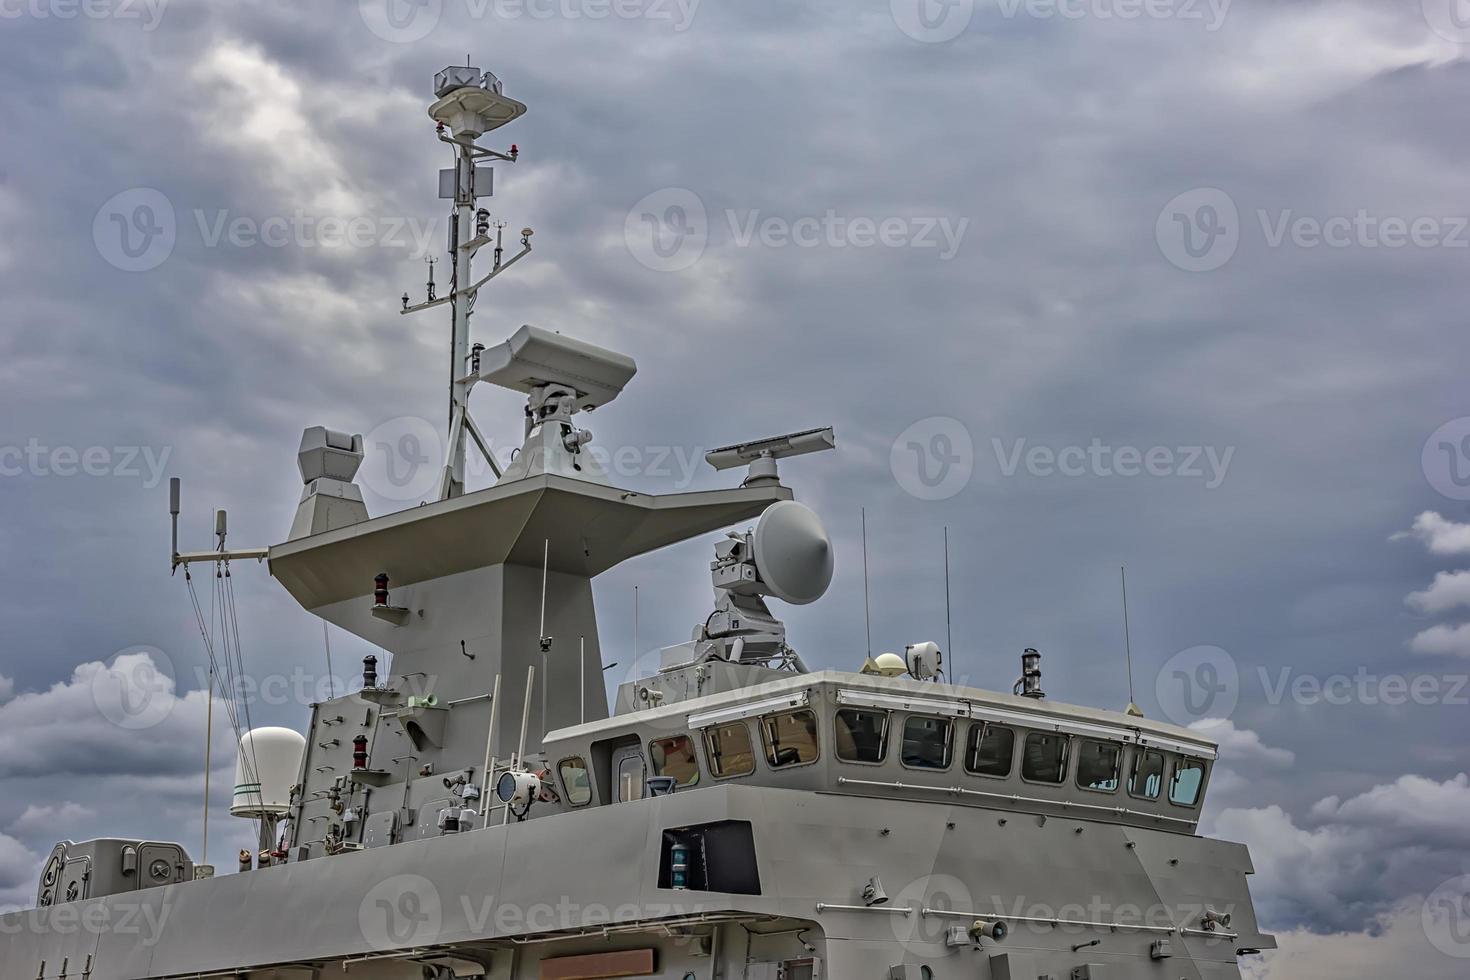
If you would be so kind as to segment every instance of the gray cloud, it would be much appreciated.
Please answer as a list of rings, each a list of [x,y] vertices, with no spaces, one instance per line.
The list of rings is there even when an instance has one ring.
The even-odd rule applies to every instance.
[[[898,29],[887,4],[699,4],[685,31],[647,19],[533,19],[455,3],[421,41],[391,44],[351,12],[173,0],[152,28],[117,20],[7,19],[0,41],[0,223],[0,447],[46,446],[45,464],[0,479],[0,563],[1,674],[14,680],[14,723],[0,827],[63,799],[98,811],[76,834],[198,837],[204,658],[181,582],[167,578],[165,492],[121,463],[129,446],[185,478],[185,541],[207,541],[213,507],[230,509],[233,541],[263,545],[283,538],[299,491],[293,455],[301,427],[321,423],[362,432],[404,415],[441,425],[444,324],[397,316],[397,295],[423,289],[415,228],[443,232],[432,176],[446,162],[422,112],[432,72],[474,50],[533,111],[513,132],[523,156],[497,173],[497,215],[537,228],[537,252],[476,313],[477,338],[490,343],[528,321],[629,351],[641,377],[592,424],[603,447],[696,449],[813,424],[835,423],[841,451],[786,466],[787,479],[829,520],[842,561],[829,598],[788,614],[794,640],[813,666],[856,667],[865,653],[858,512],[868,508],[876,644],[885,649],[944,634],[942,527],[952,539],[956,673],[989,687],[1008,687],[1022,646],[1043,648],[1053,697],[1117,708],[1126,703],[1116,566],[1129,565],[1139,703],[1157,716],[1153,678],[1178,651],[1208,644],[1229,652],[1242,679],[1231,730],[1239,760],[1230,827],[1262,839],[1257,884],[1277,925],[1358,933],[1428,884],[1412,832],[1368,831],[1354,821],[1376,787],[1451,786],[1470,765],[1458,705],[1273,702],[1257,675],[1455,674],[1458,661],[1412,656],[1405,640],[1431,627],[1404,600],[1469,549],[1463,502],[1446,496],[1423,451],[1432,432],[1470,413],[1464,394],[1464,251],[1449,241],[1466,199],[1465,53],[1408,4],[1234,2],[1216,31],[1179,19],[1042,18],[984,2],[952,40],[924,44]],[[680,640],[707,611],[707,542],[692,542],[616,570],[597,582],[608,659],[633,660],[631,590],[640,585],[642,647]],[[255,568],[235,568],[249,672],[255,679],[324,672],[319,627]],[[176,708],[157,730],[103,732],[82,671],[135,643],[162,649],[177,667]],[[969,220],[957,250],[736,240],[751,219],[795,225],[833,213],[843,220]],[[704,255],[677,274],[640,265],[623,236],[634,203],[675,186],[695,192],[710,219]],[[176,214],[172,252],[151,272],[123,272],[95,219],[109,198],[141,188],[159,192]],[[1206,187],[1222,190],[1240,216],[1234,253],[1214,272],[1188,273],[1171,261],[1169,201]],[[913,496],[893,450],[900,432],[953,418],[974,447],[962,488],[938,501]],[[994,442],[1054,453],[1107,445],[1106,468],[1003,467]],[[520,406],[506,392],[477,395],[476,413],[500,446],[516,445]],[[164,805],[104,806],[111,773],[152,773]],[[1182,446],[1234,453],[1216,489],[1180,473]],[[1393,221],[1431,220],[1438,245],[1373,246]],[[366,222],[367,247],[324,245],[323,219]],[[257,702],[254,723],[304,724],[296,697]],[[1123,450],[1175,452],[1175,466],[1123,476]],[[1413,517],[1430,553],[1384,544]],[[1311,229],[1345,222],[1349,245],[1313,244]],[[364,651],[346,639],[333,647],[339,674]],[[633,472],[619,482],[666,490],[669,477]],[[287,228],[283,245],[228,229],[248,229]],[[1355,841],[1391,849],[1369,861],[1351,853]],[[1339,962],[1304,934],[1304,957]],[[693,488],[725,485],[717,474],[696,472]],[[374,514],[404,506],[369,492]],[[22,834],[26,855],[50,844]]]

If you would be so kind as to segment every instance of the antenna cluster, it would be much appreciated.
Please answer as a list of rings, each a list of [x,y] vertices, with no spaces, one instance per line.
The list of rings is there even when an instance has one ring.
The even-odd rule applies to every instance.
[[[515,162],[520,155],[517,144],[502,152],[477,145],[479,137],[511,122],[526,113],[526,105],[505,95],[502,82],[492,73],[467,65],[447,67],[435,76],[436,101],[429,110],[439,140],[454,149],[455,166],[440,172],[440,197],[452,201],[447,251],[452,271],[448,293],[440,296],[434,275],[438,257],[425,258],[428,269],[425,300],[415,304],[407,291],[402,295],[402,316],[449,304],[452,311],[448,440],[439,492],[440,500],[464,494],[466,442],[472,438],[498,479],[502,474],[487,441],[469,413],[469,393],[480,379],[478,361],[483,347],[470,344],[470,321],[481,289],[531,251],[532,228],[521,229],[520,251],[508,260],[504,258],[503,230],[508,222],[494,219],[489,210],[479,206],[479,199],[492,196],[494,170],[485,161]],[[478,251],[494,242],[492,270],[475,280],[472,263]]]

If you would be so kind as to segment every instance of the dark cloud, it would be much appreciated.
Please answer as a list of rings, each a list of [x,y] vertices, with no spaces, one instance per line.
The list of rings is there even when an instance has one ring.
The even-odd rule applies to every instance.
[[[299,491],[293,456],[301,427],[322,423],[364,432],[401,415],[441,422],[444,324],[396,315],[396,297],[424,279],[411,227],[437,246],[444,229],[432,177],[445,160],[424,113],[433,72],[471,50],[533,109],[512,131],[522,162],[498,170],[497,214],[537,229],[537,252],[481,304],[475,330],[488,343],[529,321],[629,351],[641,364],[638,382],[591,423],[602,446],[697,451],[740,438],[832,422],[840,452],[787,465],[787,478],[829,520],[841,560],[831,595],[788,616],[794,640],[813,666],[856,667],[865,652],[858,509],[867,507],[877,646],[944,637],[942,528],[951,532],[956,672],[988,687],[1008,688],[1022,646],[1043,648],[1053,697],[1114,707],[1126,703],[1116,568],[1129,565],[1139,703],[1160,714],[1155,678],[1178,652],[1206,645],[1226,650],[1240,678],[1232,731],[1252,764],[1229,801],[1235,828],[1280,838],[1287,851],[1257,856],[1261,887],[1281,925],[1361,932],[1400,900],[1436,887],[1410,836],[1360,837],[1364,794],[1403,795],[1406,771],[1443,788],[1470,768],[1461,708],[1448,699],[1398,705],[1353,693],[1342,704],[1271,691],[1343,675],[1453,681],[1465,662],[1407,645],[1434,625],[1403,600],[1456,567],[1453,549],[1387,541],[1421,513],[1420,534],[1437,543],[1468,512],[1426,476],[1421,452],[1431,432],[1470,411],[1464,383],[1466,281],[1454,224],[1466,211],[1463,49],[1430,29],[1417,4],[1234,2],[1216,31],[1194,21],[1035,17],[1022,5],[982,2],[957,37],[927,44],[899,31],[888,4],[698,4],[685,31],[653,19],[534,18],[448,1],[444,21],[414,44],[383,41],[355,10],[173,1],[152,29],[128,21],[23,17],[0,24],[0,294],[0,447],[42,446],[46,466],[0,478],[1,671],[19,693],[0,713],[85,695],[83,668],[138,643],[164,650],[177,669],[180,716],[168,739],[92,732],[85,700],[71,718],[84,740],[37,713],[11,728],[0,827],[34,806],[71,801],[101,814],[77,835],[118,833],[149,814],[99,805],[110,784],[68,775],[144,771],[175,782],[155,836],[198,837],[196,791],[203,655],[182,581],[167,577],[165,488],[121,458],[145,448],[185,480],[186,540],[207,541],[213,507],[228,507],[238,544],[284,538]],[[707,613],[707,542],[693,542],[615,570],[597,583],[608,659],[632,661],[632,589],[641,587],[641,646],[680,640]],[[325,673],[319,627],[256,568],[235,569],[246,656],[256,677]],[[623,240],[630,207],[669,187],[694,191],[709,217],[705,254],[680,273],[646,268]],[[829,219],[969,222],[950,260],[933,248],[741,242],[742,229]],[[175,211],[177,239],[166,261],[146,273],[116,269],[93,229],[105,201],[142,187],[159,191]],[[1223,191],[1239,214],[1236,252],[1215,272],[1188,272],[1159,230],[1166,203],[1209,187]],[[927,501],[892,470],[894,441],[908,429],[922,448],[951,418],[973,445],[973,473],[954,495]],[[1302,853],[1338,856],[1338,835],[1395,849],[1324,879]],[[497,441],[514,445],[520,422],[513,396],[479,393],[476,413]],[[302,218],[284,246],[210,238],[222,217],[255,228]],[[322,247],[322,219],[367,219],[377,245]],[[1026,461],[1031,448],[1058,456],[1098,443],[1109,452],[1076,475]],[[1427,220],[1435,245],[1372,244],[1393,220]],[[97,474],[57,475],[55,448],[103,449]],[[724,486],[721,475],[620,477],[639,489]],[[258,702],[255,723],[305,724],[295,696]],[[1160,475],[1118,476],[1120,462],[1159,447],[1172,455]],[[1217,485],[1183,472],[1186,455],[1230,457]],[[1349,218],[1347,246],[1311,244],[1311,227]],[[345,639],[334,649],[340,673],[362,650]],[[1341,886],[1351,897],[1336,911],[1314,898]],[[401,507],[368,491],[374,514]]]

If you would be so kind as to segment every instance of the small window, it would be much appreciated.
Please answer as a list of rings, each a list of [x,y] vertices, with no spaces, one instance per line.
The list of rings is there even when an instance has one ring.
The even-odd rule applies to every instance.
[[[1130,779],[1129,788],[1130,795],[1141,799],[1158,800],[1162,787],[1165,765],[1165,756],[1160,752],[1149,750],[1140,750],[1135,757],[1133,771]]]
[[[844,709],[837,712],[835,727],[836,740],[835,749],[838,758],[843,761],[871,764],[881,764],[885,759],[889,715],[885,712]]]
[[[762,720],[761,726],[765,750],[768,763],[773,769],[809,764],[816,761],[819,756],[816,714],[809,710],[797,710],[768,717]]]
[[[1034,732],[1027,736],[1024,749],[1022,775],[1025,780],[1042,783],[1059,784],[1064,782],[1068,759],[1068,738],[1062,734]]]
[[[650,751],[655,775],[674,778],[679,787],[695,786],[699,781],[700,771],[693,741],[688,735],[678,735],[667,738],[656,740],[650,743]]]
[[[1192,807],[1198,803],[1203,784],[1205,769],[1204,763],[1198,760],[1188,759],[1181,759],[1176,765],[1173,778],[1170,785],[1170,802],[1181,806]]]
[[[970,774],[1004,778],[1012,773],[1015,742],[1015,730],[1006,727],[977,723],[971,726],[966,750],[965,767]]]
[[[1120,784],[1122,746],[1117,743],[1101,741],[1083,740],[1080,745],[1077,773],[1077,782],[1080,787],[1100,792],[1115,792]]]
[[[705,743],[709,766],[714,777],[720,779],[749,775],[755,771],[755,756],[748,727],[742,722],[707,729],[704,734]]]
[[[577,807],[583,806],[591,802],[592,794],[588,770],[583,758],[573,757],[559,763],[559,772],[569,806]]]
[[[907,767],[922,769],[939,770],[947,769],[950,764],[952,721],[948,719],[920,716],[911,716],[905,720],[903,735],[902,762]]]
[[[643,799],[646,791],[646,771],[641,755],[627,755],[620,760],[617,767],[618,801],[625,802]]]

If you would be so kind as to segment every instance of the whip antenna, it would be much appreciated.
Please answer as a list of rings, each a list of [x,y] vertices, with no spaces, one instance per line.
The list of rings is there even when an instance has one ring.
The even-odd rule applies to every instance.
[[[867,655],[870,661],[872,654],[869,585],[866,524],[866,511],[863,507],[861,512],[862,522],[862,546],[863,558],[865,622]]]
[[[948,542],[948,527],[944,526],[944,558],[945,580],[946,620],[947,649],[953,665],[955,658],[955,652],[953,647],[950,578],[950,566]]]
[[[1120,566],[1120,574],[1122,589],[1123,615],[1125,630],[1125,651],[1129,692],[1129,703],[1126,710],[1127,714],[1134,717],[1143,717],[1143,713],[1136,703],[1135,697],[1131,651],[1131,633],[1129,619],[1126,578],[1126,566]]]

